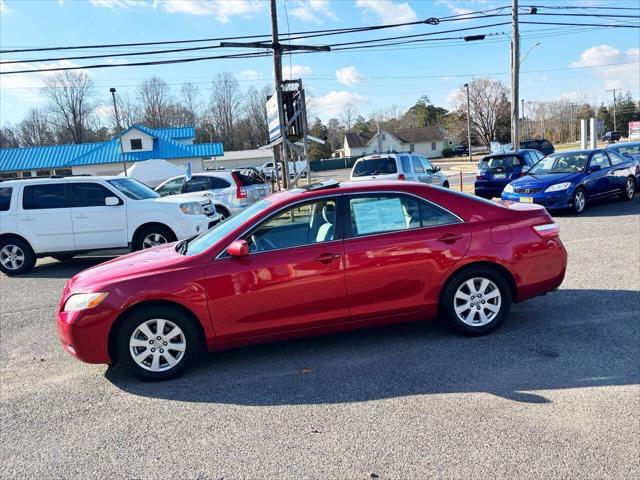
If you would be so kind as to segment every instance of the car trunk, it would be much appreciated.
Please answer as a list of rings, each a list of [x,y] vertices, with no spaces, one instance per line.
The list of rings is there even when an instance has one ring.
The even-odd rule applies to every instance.
[[[503,156],[486,158],[480,161],[478,166],[479,170],[478,179],[484,181],[487,187],[502,187],[511,181],[519,178],[521,170],[520,160],[514,155],[507,155]]]

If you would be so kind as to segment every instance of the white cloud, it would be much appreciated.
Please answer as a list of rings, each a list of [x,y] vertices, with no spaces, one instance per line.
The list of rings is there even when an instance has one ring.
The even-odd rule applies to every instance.
[[[304,77],[309,75],[312,71],[310,67],[301,65],[294,65],[290,66],[286,64],[283,68],[283,79],[296,79]]]
[[[90,0],[92,5],[99,7],[109,8],[113,9],[118,8],[123,8],[127,9],[136,8],[136,9],[143,8],[150,8],[155,6],[155,2],[144,0]],[[60,1],[57,3],[62,4]]]
[[[391,0],[357,0],[355,4],[366,13],[374,15],[384,24],[391,24],[409,22],[417,20],[417,15],[407,2],[402,3]]]
[[[169,13],[180,13],[194,15],[213,15],[220,23],[226,23],[230,21],[230,17],[237,16],[247,17],[260,12],[266,7],[266,3],[258,0],[161,0],[163,10]]]
[[[4,0],[0,0],[0,13],[7,15],[14,12],[13,11],[13,10],[8,7]]]
[[[318,111],[318,114],[323,117],[334,117],[339,115],[344,109],[345,105],[350,104],[358,106],[368,103],[368,98],[362,95],[353,92],[345,91],[329,91],[326,95],[319,97],[313,97],[312,102],[313,108]]]
[[[261,72],[255,71],[257,70],[247,69],[249,70],[244,70],[240,72],[238,76],[242,80],[260,80],[264,78],[264,74]]]
[[[337,20],[337,16],[332,10],[328,0],[309,0],[305,1],[301,0],[297,0],[294,4],[294,8],[289,13],[296,18],[303,21],[312,21],[316,23],[320,23],[325,19]]]
[[[473,9],[466,8],[459,6],[460,1],[452,0],[438,0],[435,5],[445,5],[453,14],[457,15],[461,15],[460,20],[463,21],[469,21],[464,18],[473,12]]]
[[[631,90],[640,88],[640,49],[636,48],[631,48],[623,52],[616,48],[606,44],[594,46],[582,52],[580,59],[571,63],[570,67],[595,67],[609,65],[605,68],[594,69],[592,75],[598,77],[603,81],[605,89],[618,89]],[[612,64],[622,64],[620,65],[610,65]]]
[[[363,78],[361,74],[357,71],[355,67],[349,66],[337,70],[335,73],[337,81],[345,85],[354,85],[362,82]]]

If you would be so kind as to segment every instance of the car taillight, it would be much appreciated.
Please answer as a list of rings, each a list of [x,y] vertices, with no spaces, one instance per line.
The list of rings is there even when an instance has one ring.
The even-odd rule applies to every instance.
[[[247,194],[246,189],[242,184],[239,178],[238,177],[236,172],[232,172],[232,176],[236,184],[237,190],[236,188],[236,193],[237,199],[243,199],[247,198]]]
[[[559,236],[559,227],[554,222],[538,225],[532,227],[535,232],[542,238],[551,238]]]
[[[481,174],[477,174],[479,175],[476,175],[476,179],[481,180],[483,179],[483,176]]]
[[[401,173],[401,174],[398,175],[398,180],[406,180],[406,176],[405,175]]]

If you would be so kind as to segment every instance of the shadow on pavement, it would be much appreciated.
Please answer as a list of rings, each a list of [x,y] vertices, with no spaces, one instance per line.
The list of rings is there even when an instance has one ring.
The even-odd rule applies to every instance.
[[[203,402],[258,406],[362,402],[372,400],[424,394],[486,392],[518,402],[549,403],[542,390],[640,383],[640,323],[638,319],[640,292],[607,290],[563,290],[515,306],[505,324],[492,335],[478,338],[461,337],[436,322],[411,324],[249,347],[206,355],[199,365],[181,378],[161,383],[144,383],[130,377],[117,365],[106,370],[106,378],[119,388],[135,395],[188,402]]]
[[[115,258],[114,256],[92,256],[88,257],[79,257],[61,262],[51,259],[51,261],[39,260],[33,270],[27,274],[21,275],[16,278],[69,278],[86,269]]]
[[[586,210],[582,214],[578,215],[573,214],[570,210],[552,211],[551,213],[553,217],[603,217],[624,216],[640,214],[640,196],[636,195],[634,199],[630,201],[623,201],[616,197],[611,197],[604,199],[591,201],[587,206]]]

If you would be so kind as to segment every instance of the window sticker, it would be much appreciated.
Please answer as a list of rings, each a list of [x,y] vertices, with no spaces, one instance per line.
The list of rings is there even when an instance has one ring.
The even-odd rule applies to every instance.
[[[354,217],[356,230],[356,234],[360,235],[369,233],[389,231],[406,229],[406,221],[400,198],[377,199],[362,202],[352,202],[351,206]]]

